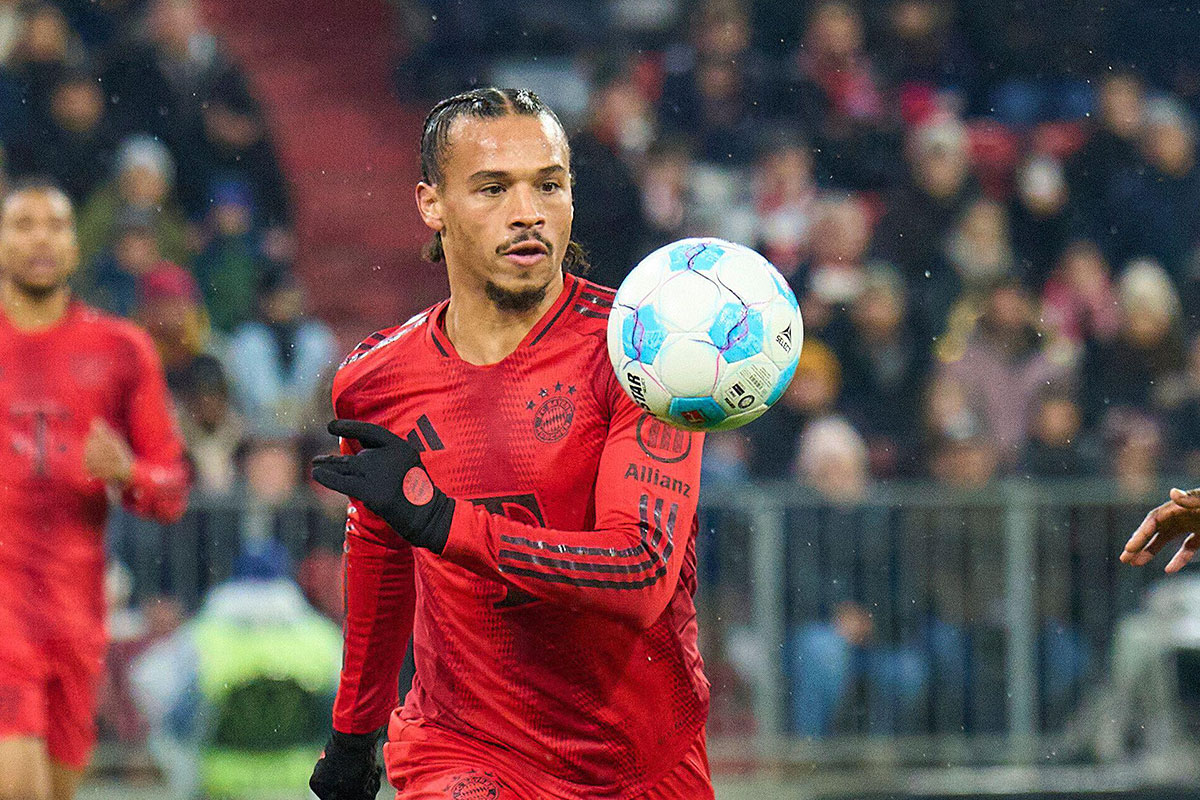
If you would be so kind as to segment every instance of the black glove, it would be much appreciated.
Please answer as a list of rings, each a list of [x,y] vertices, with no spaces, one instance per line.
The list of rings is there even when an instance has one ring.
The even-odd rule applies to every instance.
[[[376,757],[376,745],[380,731],[363,734],[345,734],[334,730],[321,757],[316,764],[309,782],[310,787],[320,800],[375,800],[381,786],[382,768],[378,765]]]
[[[324,486],[357,499],[412,544],[440,554],[448,538],[455,502],[435,486],[422,464],[418,453],[402,438],[381,426],[366,422],[350,420],[332,420],[327,429],[332,435],[359,440],[364,449],[355,455],[321,456],[313,460],[313,479]]]

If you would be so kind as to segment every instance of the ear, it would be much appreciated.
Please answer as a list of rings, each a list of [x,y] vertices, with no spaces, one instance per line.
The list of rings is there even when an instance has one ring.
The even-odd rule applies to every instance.
[[[418,210],[425,225],[436,232],[441,232],[444,228],[441,200],[438,186],[421,181],[417,185],[415,191],[415,197]]]

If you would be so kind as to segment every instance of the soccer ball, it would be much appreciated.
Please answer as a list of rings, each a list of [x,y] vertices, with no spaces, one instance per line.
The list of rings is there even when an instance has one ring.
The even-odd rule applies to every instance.
[[[782,394],[795,372],[804,334],[797,299],[780,274],[765,258],[750,248],[716,238],[688,238],[669,244],[647,255],[619,286],[607,327],[608,352],[620,384],[635,403],[654,416],[676,427],[693,430],[724,430],[739,427],[761,416]]]

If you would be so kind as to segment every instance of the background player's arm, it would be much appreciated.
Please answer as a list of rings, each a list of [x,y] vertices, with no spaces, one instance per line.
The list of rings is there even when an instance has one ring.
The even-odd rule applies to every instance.
[[[660,617],[674,593],[695,519],[703,435],[693,434],[688,456],[675,463],[656,462],[637,441],[637,424],[642,412],[622,394],[613,399],[615,410],[599,466],[595,490],[595,530],[567,531],[536,527],[501,517],[465,502],[457,502],[443,557],[476,573],[515,586],[537,598],[619,617],[638,627],[648,627]],[[645,481],[641,478],[657,470],[657,481]]]
[[[398,705],[398,681],[408,641],[412,631],[415,600],[413,548],[395,533],[386,523],[352,498],[347,513],[344,565],[345,607],[343,661],[333,713],[333,728],[339,732],[353,734],[372,732],[385,724],[391,711]],[[353,452],[352,442],[343,439],[340,450],[347,455]]]
[[[143,334],[134,338],[134,373],[132,387],[127,401],[128,415],[128,442],[134,458],[129,480],[123,487],[122,503],[136,513],[164,522],[179,520],[186,508],[188,489],[188,472],[184,457],[184,446],[176,425],[161,363],[148,336]]]

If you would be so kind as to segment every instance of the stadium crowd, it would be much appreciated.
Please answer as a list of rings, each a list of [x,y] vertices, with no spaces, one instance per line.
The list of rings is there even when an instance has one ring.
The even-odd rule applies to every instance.
[[[976,488],[998,477],[1110,476],[1131,496],[1150,490],[1161,475],[1200,471],[1200,270],[1200,164],[1196,124],[1200,87],[1192,41],[1200,40],[1200,17],[1120,10],[1072,15],[1065,1],[1015,4],[968,0],[894,0],[877,3],[710,0],[583,0],[526,2],[518,18],[495,0],[394,0],[400,51],[396,82],[401,101],[418,107],[472,84],[523,74],[513,63],[537,63],[563,97],[546,97],[572,123],[577,237],[591,254],[594,280],[614,286],[643,253],[686,235],[716,235],[755,246],[785,274],[801,302],[806,328],[800,369],[778,408],[746,430],[709,437],[704,471],[709,480],[793,479],[839,502],[862,498],[872,481],[911,477]],[[82,299],[144,323],[159,347],[186,440],[198,499],[229,498],[257,510],[302,502],[314,560],[305,563],[315,605],[337,618],[336,559],[344,504],[306,480],[304,466],[328,414],[329,380],[342,351],[324,322],[306,315],[304,290],[287,268],[295,247],[288,190],[258,98],[190,0],[0,0],[0,139],[4,181],[49,174],[76,202],[82,263],[76,284]],[[179,621],[157,604],[136,612],[129,640],[153,638]],[[252,512],[236,523],[253,538],[268,538],[289,523],[281,517]],[[105,722],[126,736],[137,726],[117,704]]]
[[[536,57],[561,71],[555,85],[569,107],[575,83],[585,88],[574,152],[577,236],[592,255],[596,278],[613,286],[648,249],[687,235],[717,235],[757,247],[787,276],[801,301],[807,332],[801,367],[780,408],[744,432],[710,437],[706,471],[722,480],[791,478],[846,500],[860,496],[870,480],[917,477],[974,487],[1001,476],[1064,477],[1107,475],[1135,495],[1164,474],[1195,471],[1200,461],[1195,409],[1200,393],[1200,345],[1193,308],[1200,276],[1200,164],[1196,156],[1197,81],[1186,38],[1198,25],[1192,12],[1067,8],[1068,4],[917,0],[862,4],[847,2],[738,2],[572,3],[572,13],[550,13],[559,4],[535,3],[514,27],[498,2],[402,3],[414,36],[397,76],[404,93],[427,98],[510,69],[514,58]]]

